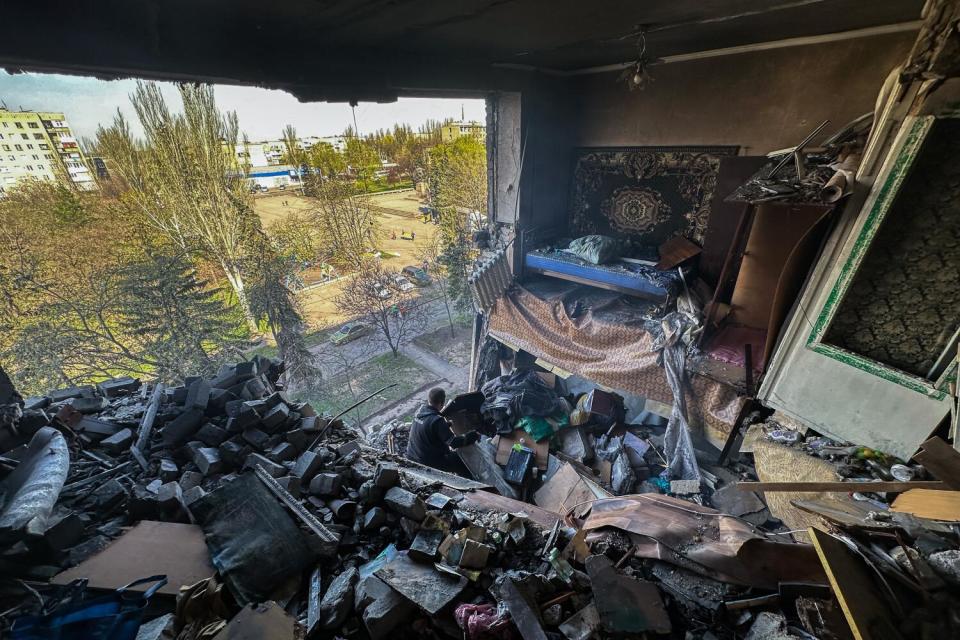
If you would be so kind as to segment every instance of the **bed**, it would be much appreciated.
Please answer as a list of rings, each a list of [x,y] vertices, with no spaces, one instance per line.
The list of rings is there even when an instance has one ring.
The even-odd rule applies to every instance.
[[[524,263],[526,271],[582,284],[594,286],[632,296],[663,302],[677,293],[681,284],[678,275],[674,272],[664,272],[638,262],[616,261],[606,264],[596,265],[581,259],[572,254],[554,249],[537,249],[526,252]]]

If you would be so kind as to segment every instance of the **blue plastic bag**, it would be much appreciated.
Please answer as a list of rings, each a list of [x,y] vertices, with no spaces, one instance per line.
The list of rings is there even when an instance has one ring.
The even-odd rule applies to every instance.
[[[110,595],[91,600],[78,602],[70,601],[50,612],[43,612],[39,615],[22,617],[14,621],[9,637],[13,640],[135,640],[142,621],[143,613],[149,600],[168,581],[165,575],[159,575],[140,579],[118,589]],[[127,592],[129,588],[151,582],[157,582],[142,594]]]

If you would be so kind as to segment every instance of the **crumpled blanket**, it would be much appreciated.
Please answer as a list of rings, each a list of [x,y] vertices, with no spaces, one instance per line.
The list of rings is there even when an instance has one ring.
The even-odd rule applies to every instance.
[[[481,415],[495,424],[499,433],[513,432],[515,423],[524,416],[537,416],[544,417],[552,415],[560,406],[560,397],[533,370],[519,370],[508,375],[495,378],[486,383],[481,389],[485,399],[481,406]]]

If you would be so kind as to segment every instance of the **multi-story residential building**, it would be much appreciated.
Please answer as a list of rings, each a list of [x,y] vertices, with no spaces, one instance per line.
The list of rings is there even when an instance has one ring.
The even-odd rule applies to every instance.
[[[14,186],[17,182],[27,178],[34,178],[42,180],[55,180],[61,175],[83,189],[96,189],[96,183],[77,141],[70,129],[63,112],[10,111],[0,107],[0,194]]]
[[[462,136],[472,136],[485,143],[486,135],[485,125],[475,121],[455,121],[446,124],[441,127],[441,141],[445,143],[450,142]]]

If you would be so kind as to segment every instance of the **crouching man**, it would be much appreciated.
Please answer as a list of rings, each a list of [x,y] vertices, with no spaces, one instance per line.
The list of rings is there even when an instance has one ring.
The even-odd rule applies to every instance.
[[[441,470],[459,474],[465,477],[471,477],[467,469],[456,453],[456,449],[478,442],[480,437],[476,430],[462,435],[454,435],[447,420],[440,413],[445,401],[445,391],[441,388],[432,388],[428,394],[428,402],[419,409],[412,425],[406,452],[406,457],[416,462]]]

